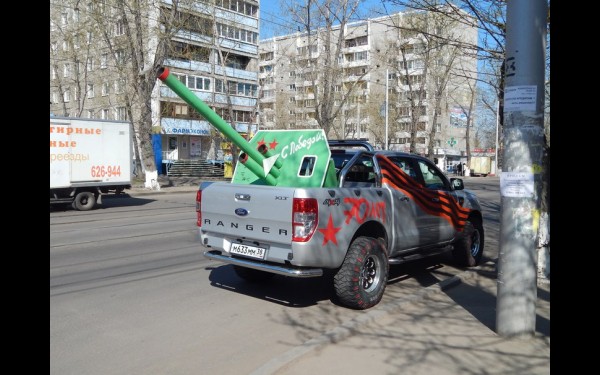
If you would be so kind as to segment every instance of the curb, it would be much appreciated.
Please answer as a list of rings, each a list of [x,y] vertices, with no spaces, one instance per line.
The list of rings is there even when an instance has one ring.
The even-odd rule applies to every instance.
[[[449,289],[475,277],[478,271],[485,266],[492,266],[496,264],[493,260],[462,272],[448,279],[441,281],[405,298],[385,304],[381,309],[372,310],[363,315],[352,319],[331,330],[296,347],[291,349],[266,363],[250,373],[250,375],[271,375],[275,373],[286,365],[300,358],[310,352],[318,349],[330,344],[339,342],[353,335],[356,331],[356,327],[366,325],[377,320],[386,315],[394,312],[409,303],[419,301]]]
[[[125,191],[124,193],[132,197],[147,195],[162,194],[176,193],[187,192],[195,192],[198,190],[198,186],[194,185],[188,186],[177,186],[163,187],[159,190],[153,190],[148,188],[140,187],[133,188]]]

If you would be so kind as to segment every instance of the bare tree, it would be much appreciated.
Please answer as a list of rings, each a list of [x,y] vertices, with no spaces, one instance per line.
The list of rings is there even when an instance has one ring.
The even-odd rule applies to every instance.
[[[74,9],[75,3],[66,2],[61,6],[56,5],[51,8],[50,18],[52,35],[50,43],[51,88],[51,92],[58,94],[50,101],[61,106],[63,116],[81,117],[88,97],[94,97],[94,86],[89,76],[94,59],[93,50],[85,38],[89,31],[88,25],[80,20],[80,13],[78,9]]]
[[[476,45],[468,46],[479,57],[481,69],[480,76],[485,77],[479,80],[496,91],[496,100],[499,104],[499,133],[502,138],[504,95],[504,79],[506,67],[505,56],[506,22],[506,0],[488,0],[484,1],[468,0],[388,0],[387,3],[412,9],[439,13],[443,17],[478,28],[483,36]],[[549,243],[549,214],[549,157],[544,157],[541,215],[544,219],[540,226],[539,246],[544,247]],[[550,94],[549,88],[550,64],[550,33],[547,33],[548,37],[546,41],[546,76],[547,76],[544,129],[545,139],[545,155],[550,155],[550,141],[549,136],[550,122],[549,118]],[[496,105],[482,100],[483,107],[495,112]],[[550,24],[550,6],[548,6],[547,28]],[[497,160],[497,170],[501,164],[501,160]]]
[[[346,104],[363,82],[362,78],[371,70],[366,67],[353,74],[356,79],[352,82],[341,85],[340,77],[349,75],[344,73],[344,58],[342,50],[348,37],[347,26],[356,14],[361,1],[355,0],[308,0],[304,3],[292,2],[287,4],[287,10],[298,25],[299,37],[306,41],[306,45],[299,50],[298,59],[293,59],[304,80],[310,82],[309,88],[304,91],[314,96],[314,120],[317,126],[322,129],[328,134],[333,129],[335,120],[339,118]],[[360,126],[360,116],[356,116],[359,122],[356,126]]]

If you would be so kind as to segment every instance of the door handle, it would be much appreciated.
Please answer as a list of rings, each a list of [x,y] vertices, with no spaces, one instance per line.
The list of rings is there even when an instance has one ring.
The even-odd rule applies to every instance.
[[[439,202],[440,201],[439,198],[432,198],[431,200],[434,202]]]

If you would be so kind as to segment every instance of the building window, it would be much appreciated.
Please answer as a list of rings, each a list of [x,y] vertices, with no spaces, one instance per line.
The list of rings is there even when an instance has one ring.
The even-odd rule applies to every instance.
[[[125,61],[125,54],[124,50],[118,50],[116,51],[115,52],[115,59],[117,64],[120,65],[124,63]]]
[[[90,57],[88,57],[86,63],[86,68],[88,72],[92,71],[93,69],[93,59]]]
[[[68,14],[66,13],[62,13],[61,16],[61,24],[63,27],[67,26],[68,22]]]
[[[436,126],[436,132],[439,132],[437,133],[441,132],[441,123],[437,123]]]
[[[110,88],[109,82],[106,81],[102,83],[102,96],[107,96],[109,93],[109,86]]]
[[[51,103],[58,103],[58,97],[57,92],[53,91],[51,94],[51,98],[50,99]]]
[[[93,38],[93,34],[90,30],[89,32],[88,30],[86,40],[88,45],[90,45],[92,42]]]
[[[252,84],[248,83],[238,83],[237,88],[237,94],[240,95],[251,97],[256,97],[257,91],[257,85]]]
[[[289,103],[294,103],[295,101],[295,97],[289,97],[288,100]]]
[[[68,89],[63,92],[63,100],[65,103],[70,102],[71,97],[70,93],[70,89],[69,91]]]
[[[296,87],[295,84],[291,84],[288,86],[289,90],[294,91],[296,91]]]
[[[116,23],[115,28],[115,35],[118,36],[125,34],[125,23],[123,19],[119,19]]]
[[[116,110],[116,120],[123,121],[127,121],[127,115],[126,108],[124,107],[117,107]]]
[[[63,67],[63,77],[66,78],[70,76],[71,71],[71,67],[70,63],[65,63]]]
[[[117,79],[115,82],[115,93],[118,94],[122,94],[124,89],[125,84],[124,79]]]
[[[69,44],[67,40],[64,40],[62,46],[63,51],[69,51]]]
[[[274,97],[274,91],[272,90],[263,90],[261,94],[261,97],[264,98],[270,98]]]
[[[261,78],[259,81],[260,85],[262,86],[275,83],[275,81],[274,77],[269,77],[265,78]]]
[[[209,78],[193,76],[182,76],[182,77],[187,78],[187,87],[191,89],[201,90],[204,91],[210,91],[211,84],[211,80]],[[181,80],[181,76],[180,79]]]
[[[260,60],[263,61],[268,61],[273,59],[274,58],[274,54],[271,50],[271,52],[261,53],[260,56]]]
[[[101,61],[101,69],[103,69],[107,68],[108,53],[103,53],[101,56],[100,63]]]
[[[258,33],[247,30],[237,28],[235,26],[217,23],[217,34],[222,37],[226,38],[239,40],[245,42],[253,44],[257,44],[258,40]]]
[[[87,118],[94,118],[94,111],[92,110],[87,110]]]
[[[92,99],[90,98],[94,98],[94,85],[92,84],[87,84],[87,98]]]
[[[345,40],[345,45],[344,45],[346,48],[360,46],[369,44],[368,43],[368,38],[367,36],[363,36],[357,38]]]
[[[101,119],[105,120],[109,120],[110,118],[109,113],[109,109],[102,109],[101,112]]]

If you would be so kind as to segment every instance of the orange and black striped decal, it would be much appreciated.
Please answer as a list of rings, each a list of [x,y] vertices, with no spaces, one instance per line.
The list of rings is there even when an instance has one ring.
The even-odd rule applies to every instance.
[[[394,189],[401,191],[408,196],[423,210],[429,214],[441,217],[450,222],[458,231],[462,231],[469,214],[471,210],[460,205],[452,195],[444,191],[426,189],[424,186],[408,175],[404,171],[385,156],[381,155],[377,155],[377,159],[382,172],[382,183],[387,185]],[[433,201],[436,197],[438,201]]]

